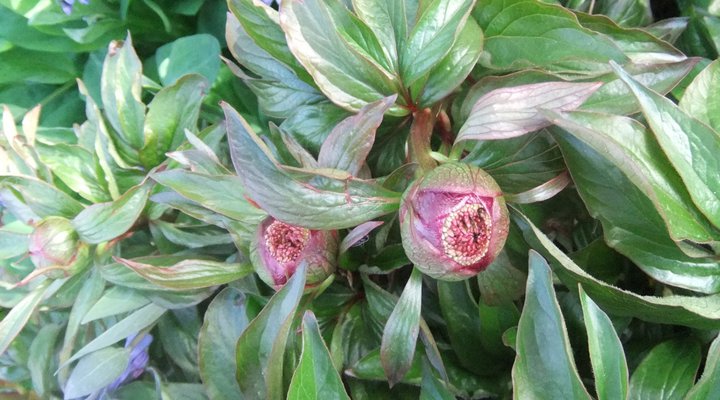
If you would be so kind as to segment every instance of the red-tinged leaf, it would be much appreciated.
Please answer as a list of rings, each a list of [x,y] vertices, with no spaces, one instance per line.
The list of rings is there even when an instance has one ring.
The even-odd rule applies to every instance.
[[[196,289],[220,285],[237,280],[253,272],[253,267],[249,262],[241,263],[227,263],[204,260],[185,260],[168,267],[160,267],[131,260],[114,257],[115,261],[122,263],[147,280],[159,286],[180,290]]]

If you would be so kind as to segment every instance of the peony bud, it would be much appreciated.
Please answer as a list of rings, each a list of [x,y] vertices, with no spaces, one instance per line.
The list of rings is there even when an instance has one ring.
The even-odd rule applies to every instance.
[[[338,231],[329,231],[311,230],[302,227],[290,225],[268,216],[259,226],[250,250],[251,260],[256,271],[262,280],[277,289],[283,286],[301,264],[306,262],[306,287],[312,287],[322,282],[335,271],[337,263],[338,241]]]
[[[28,249],[30,257],[37,269],[43,269],[49,267],[54,267],[58,269],[63,269],[67,272],[73,272],[86,264],[88,258],[87,245],[79,241],[78,235],[70,221],[61,217],[48,217],[39,223],[31,235]]]
[[[465,279],[482,271],[493,261],[502,248],[507,237],[509,225],[508,212],[500,188],[488,174],[479,168],[460,163],[450,163],[439,166],[423,177],[413,182],[403,195],[399,214],[403,247],[408,257],[421,272],[438,279],[450,281]]]

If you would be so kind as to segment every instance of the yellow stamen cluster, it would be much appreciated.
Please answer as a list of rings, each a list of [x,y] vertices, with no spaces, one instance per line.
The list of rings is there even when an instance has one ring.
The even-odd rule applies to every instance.
[[[445,217],[442,228],[441,240],[445,254],[460,265],[469,266],[478,262],[487,254],[491,232],[491,219],[483,204],[465,204]]]

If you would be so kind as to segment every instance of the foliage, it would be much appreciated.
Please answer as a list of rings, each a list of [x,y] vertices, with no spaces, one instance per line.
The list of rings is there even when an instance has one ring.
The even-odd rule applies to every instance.
[[[116,399],[331,399],[476,399],[713,399],[720,395],[720,163],[720,8],[717,1],[682,0],[663,10],[652,1],[427,0],[282,0],[278,4],[249,0],[36,1],[0,1],[0,101],[3,105],[0,148],[0,397]]]

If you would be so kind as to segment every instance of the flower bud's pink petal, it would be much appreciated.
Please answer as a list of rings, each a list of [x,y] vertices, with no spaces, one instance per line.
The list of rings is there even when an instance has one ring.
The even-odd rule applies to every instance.
[[[493,179],[481,169],[458,163],[441,165],[412,184],[403,195],[400,211],[401,232],[405,251],[412,262],[425,274],[442,280],[460,280],[477,274],[490,264],[502,248],[507,237],[509,222],[507,209],[500,189]]]
[[[309,229],[284,223],[269,216],[259,226],[251,246],[251,260],[260,278],[269,285],[277,289],[283,286],[294,273],[301,264],[306,264],[307,268],[306,287],[311,287],[321,283],[335,271],[337,263],[338,239],[338,231],[322,231]]]

